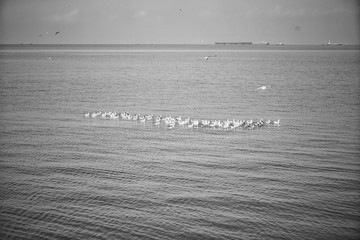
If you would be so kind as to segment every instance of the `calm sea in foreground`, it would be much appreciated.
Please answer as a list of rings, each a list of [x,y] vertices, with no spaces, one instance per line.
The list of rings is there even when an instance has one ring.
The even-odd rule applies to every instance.
[[[0,239],[300,239],[360,239],[360,53],[359,48],[350,46],[266,46],[240,45],[228,46],[215,45],[35,45],[1,46],[0,51],[0,227]],[[175,127],[171,129],[145,122],[98,118],[85,118],[84,113],[96,111],[149,114],[197,119],[222,120],[231,119],[280,120],[280,126],[265,126],[254,130]],[[254,90],[261,86],[272,86],[262,90]]]

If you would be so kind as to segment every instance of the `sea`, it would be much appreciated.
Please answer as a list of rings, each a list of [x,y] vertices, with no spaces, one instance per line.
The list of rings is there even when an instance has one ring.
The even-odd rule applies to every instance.
[[[360,46],[266,45],[173,44],[83,45],[24,45],[0,45],[0,239],[7,239],[288,239],[360,239]],[[127,112],[132,114],[209,120],[280,121],[278,126],[271,124],[252,129],[242,128],[229,129],[205,127],[192,128],[175,124],[173,128],[147,121],[130,120],[85,116],[97,112]]]

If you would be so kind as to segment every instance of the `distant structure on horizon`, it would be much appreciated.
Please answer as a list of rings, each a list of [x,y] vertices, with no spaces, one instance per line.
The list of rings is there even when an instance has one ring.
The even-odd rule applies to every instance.
[[[251,44],[258,45],[270,45],[270,43],[266,41],[261,41],[263,42],[215,42],[215,44],[230,45],[253,45]],[[281,42],[276,44],[277,45],[281,45],[281,46],[285,44]]]
[[[233,45],[248,44],[254,44],[251,42],[215,42],[215,44],[229,45]]]
[[[329,42],[325,45],[331,45],[340,46],[344,44],[340,42],[338,43],[331,43],[330,39]]]
[[[256,42],[252,44],[261,45],[269,45],[270,43],[266,41],[261,41],[263,42]]]

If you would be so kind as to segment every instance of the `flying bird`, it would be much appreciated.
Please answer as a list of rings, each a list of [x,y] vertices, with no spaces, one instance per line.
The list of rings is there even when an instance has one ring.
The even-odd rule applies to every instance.
[[[56,35],[60,33],[58,30],[55,34]]]

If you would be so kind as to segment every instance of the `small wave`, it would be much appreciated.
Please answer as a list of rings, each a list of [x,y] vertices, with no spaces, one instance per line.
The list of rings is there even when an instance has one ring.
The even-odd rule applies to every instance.
[[[280,120],[270,120],[270,119],[266,121],[262,119],[258,120],[249,119],[247,120],[240,120],[236,119],[230,120],[219,120],[197,119],[192,119],[188,117],[184,118],[180,116],[176,117],[150,114],[134,114],[127,112],[118,113],[116,112],[106,112],[97,111],[93,112],[89,112],[83,115],[87,118],[98,118],[120,120],[133,121],[145,124],[150,123],[156,126],[164,126],[170,129],[177,127],[190,128],[207,128],[229,130],[243,129],[246,130],[253,130],[262,128],[266,126],[280,126]]]

